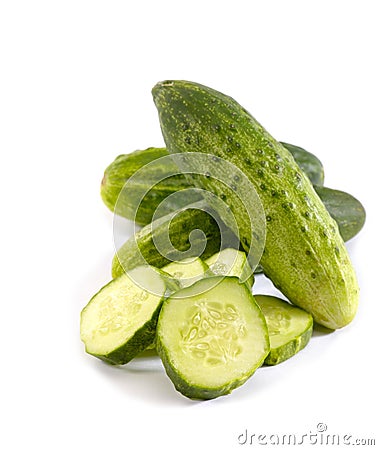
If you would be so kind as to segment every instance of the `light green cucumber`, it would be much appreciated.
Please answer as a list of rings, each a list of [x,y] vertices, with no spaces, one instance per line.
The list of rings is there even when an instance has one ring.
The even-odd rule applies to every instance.
[[[283,300],[273,296],[263,295],[254,295],[255,300],[261,309],[266,321],[268,328],[270,344],[270,352],[265,361],[265,365],[276,365],[292,357],[307,345],[312,335],[313,327],[313,320],[311,315],[305,311]]]
[[[289,300],[312,314],[315,321],[331,329],[341,328],[351,322],[355,315],[358,305],[359,289],[354,269],[336,223],[331,217],[315,191],[309,179],[298,166],[290,152],[277,141],[242,107],[234,99],[208,87],[188,81],[166,81],[157,84],[153,90],[154,101],[157,107],[163,136],[168,150],[171,154],[185,153],[187,163],[181,159],[181,169],[185,171],[190,169],[206,175],[192,180],[194,185],[205,189],[222,198],[233,213],[238,223],[241,243],[246,253],[257,244],[261,236],[255,237],[247,223],[246,213],[234,197],[247,200],[251,195],[250,191],[244,191],[235,183],[235,195],[224,189],[222,183],[215,181],[214,172],[222,159],[232,164],[237,168],[229,174],[231,180],[239,170],[245,174],[258,193],[265,211],[267,224],[265,247],[260,263],[265,273]],[[204,169],[204,158],[189,158],[189,152],[200,154],[213,154],[213,159]]]
[[[170,263],[162,268],[162,271],[167,273],[178,281],[181,288],[187,287],[191,285],[202,278],[203,278],[208,269],[207,264],[197,257],[193,258],[186,258],[180,261]]]
[[[127,274],[123,274],[106,285],[96,294],[92,298],[85,308],[81,311],[80,331],[81,339],[85,345],[86,352],[111,364],[125,364],[151,345],[154,341],[158,317],[166,291],[166,287],[162,277],[152,267],[142,266],[134,269]],[[150,290],[144,290],[139,283],[144,283],[148,282]]]
[[[210,399],[228,394],[234,389],[246,382],[262,364],[269,351],[269,342],[266,322],[249,289],[235,277],[211,277],[202,279],[191,286],[175,293],[164,302],[159,317],[157,329],[157,349],[167,373],[177,390],[185,396],[195,399]]]
[[[245,253],[236,249],[230,248],[226,248],[206,259],[205,262],[209,267],[210,271],[215,275],[231,276],[235,276],[247,283],[250,288],[253,286],[254,278]]]

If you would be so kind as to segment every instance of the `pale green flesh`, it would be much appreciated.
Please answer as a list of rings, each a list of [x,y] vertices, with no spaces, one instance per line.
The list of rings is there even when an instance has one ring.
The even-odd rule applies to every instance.
[[[208,267],[200,258],[197,257],[193,258],[187,258],[181,261],[173,262],[163,267],[162,271],[167,273],[173,277],[178,280],[181,288],[187,287],[191,285],[203,277],[208,268]]]
[[[313,320],[311,315],[305,311],[297,307],[291,305],[287,302],[276,297],[263,295],[254,295],[255,300],[261,309],[265,317],[268,327],[271,351],[279,349],[286,346],[290,342],[300,338],[312,328],[313,324]]]
[[[179,292],[168,299],[163,305],[158,323],[157,335],[159,352],[164,354],[162,360],[167,362],[174,373],[173,381],[180,385],[182,379],[187,385],[200,389],[197,397],[201,399],[201,390],[220,390],[221,395],[229,392],[228,386],[236,386],[242,384],[262,363],[269,350],[266,323],[250,292],[237,278],[212,277],[198,282],[190,288],[184,289],[186,296]]]
[[[144,324],[150,320],[162,301],[165,291],[165,285],[158,273],[145,266],[137,268],[130,272],[134,281],[126,274],[115,279],[99,291],[82,311],[80,328],[81,338],[85,345],[87,352],[96,355],[107,355],[121,346],[127,343]],[[146,291],[134,282],[148,277],[151,288],[151,292]]]
[[[205,262],[209,267],[211,271],[214,275],[235,276],[241,279],[241,281],[247,281],[250,286],[253,284],[252,272],[248,264],[246,256],[244,252],[231,248],[226,248],[205,260]]]

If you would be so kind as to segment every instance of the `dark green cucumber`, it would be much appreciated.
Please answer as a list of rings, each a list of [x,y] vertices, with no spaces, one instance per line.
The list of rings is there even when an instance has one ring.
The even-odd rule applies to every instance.
[[[269,351],[269,344],[267,326],[262,313],[245,283],[241,283],[237,277],[211,277],[202,279],[191,286],[175,293],[164,302],[158,319],[156,347],[166,371],[177,390],[187,397],[197,399],[211,399],[227,394],[247,381],[262,364]]]
[[[112,267],[112,276],[116,277],[122,274],[122,273],[142,264],[149,264],[155,267],[160,268],[174,261],[179,259],[173,250],[161,251],[157,249],[156,244],[160,237],[166,234],[168,228],[169,234],[173,248],[180,252],[187,252],[182,258],[199,256],[203,259],[207,258],[220,250],[221,244],[221,232],[226,243],[227,241],[228,230],[222,232],[217,221],[209,214],[205,211],[194,207],[189,208],[179,212],[173,216],[172,214],[163,217],[144,227],[127,241],[117,252],[113,260]],[[198,237],[190,232],[200,229],[204,234],[205,243],[201,236]],[[204,244],[204,252],[201,251]],[[233,241],[233,235],[230,240]]]
[[[345,192],[320,186],[314,186],[315,190],[321,199],[332,218],[337,222],[340,234],[345,242],[351,239],[361,230],[364,225],[366,217],[366,212],[361,202],[351,195]]]
[[[154,341],[159,312],[166,292],[166,286],[162,278],[157,271],[147,265],[136,268],[127,274],[123,274],[102,288],[90,301],[81,313],[80,332],[82,340],[88,353],[111,364],[125,364],[151,345]],[[138,284],[138,280],[148,283],[154,293],[146,291]]]
[[[161,165],[150,166],[147,164],[169,155],[168,151],[164,148],[156,148],[152,147],[145,150],[137,150],[129,154],[119,156],[106,168],[101,185],[101,195],[104,202],[109,209],[114,212],[117,201],[117,214],[134,221],[140,225],[145,225],[151,222],[158,206],[168,197],[175,192],[193,187],[185,176],[181,174],[170,176],[177,168],[174,161],[168,157],[164,159]],[[320,161],[311,153],[299,147],[290,144],[282,143],[293,155],[298,164],[311,180],[313,184],[321,185],[324,177],[323,167]],[[163,175],[167,174],[168,177],[156,184],[151,189],[141,201],[141,195],[145,191],[148,180],[155,179],[157,170]],[[140,168],[144,168],[143,185],[139,184],[142,179],[135,179],[123,190],[125,184]],[[161,210],[161,215],[167,214],[179,208],[174,197],[172,202],[165,205],[165,209]],[[188,205],[201,199],[200,193],[192,192],[187,192],[188,198]]]
[[[158,110],[161,127],[166,146],[171,154],[185,153],[188,163],[181,161],[183,170],[195,170],[199,173],[204,173],[203,158],[189,157],[189,152],[212,154],[214,159],[206,169],[209,175],[193,180],[194,184],[213,193],[224,200],[236,217],[244,251],[249,252],[257,240],[247,223],[246,212],[237,207],[234,197],[225,195],[222,184],[215,181],[213,174],[221,160],[231,163],[244,173],[258,192],[265,210],[267,224],[265,249],[260,262],[266,274],[290,301],[311,313],[315,321],[331,329],[341,328],[351,322],[357,310],[359,290],[354,269],[336,223],[331,217],[315,191],[309,179],[301,170],[288,150],[271,136],[253,117],[232,98],[205,86],[186,81],[166,81],[157,84],[153,90],[153,97]],[[240,198],[248,199],[252,192],[240,192]]]
[[[312,335],[313,327],[313,320],[311,315],[298,307],[294,306],[283,300],[276,297],[265,295],[255,295],[254,297],[262,312],[266,320],[268,328],[270,343],[270,352],[265,361],[265,365],[276,365],[292,357],[306,346],[309,342]]]

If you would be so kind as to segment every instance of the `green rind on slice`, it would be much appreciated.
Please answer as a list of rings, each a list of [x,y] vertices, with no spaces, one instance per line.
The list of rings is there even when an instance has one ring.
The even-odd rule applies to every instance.
[[[265,360],[265,365],[276,365],[292,357],[307,345],[312,335],[313,327],[313,319],[311,315],[305,311],[295,306],[291,305],[287,302],[276,297],[265,295],[254,295],[255,300],[261,309],[265,317],[268,328],[271,349],[269,354]]]
[[[207,264],[197,257],[193,258],[186,258],[180,261],[173,262],[163,267],[162,271],[167,273],[171,276],[178,281],[181,288],[187,287],[204,277],[204,275],[208,269]]]
[[[247,283],[250,288],[253,286],[254,280],[254,276],[247,260],[246,254],[242,251],[231,248],[225,248],[205,260],[205,262],[209,267],[210,271],[215,275],[234,276],[238,277],[242,281]]]
[[[80,331],[81,339],[85,345],[86,352],[111,364],[125,364],[148,347],[154,342],[156,329],[159,313],[164,297],[166,287],[161,277],[155,270],[148,266],[141,266],[113,280],[96,293],[81,313]],[[143,289],[138,283],[144,279],[148,281],[150,291]]]
[[[165,301],[162,307],[157,326],[157,349],[167,373],[177,390],[185,396],[195,399],[211,399],[227,394],[247,381],[262,364],[269,352],[269,343],[267,327],[264,317],[245,283],[241,283],[237,277],[212,277],[204,278],[187,288],[180,290]]]

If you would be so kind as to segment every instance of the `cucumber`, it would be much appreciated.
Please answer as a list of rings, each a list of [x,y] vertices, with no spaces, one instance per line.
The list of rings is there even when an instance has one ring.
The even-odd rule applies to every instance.
[[[251,288],[254,282],[254,277],[251,272],[245,253],[233,248],[226,248],[205,260],[205,262],[213,275],[234,276],[239,278],[243,282],[247,282],[247,285]]]
[[[202,279],[191,286],[175,293],[164,302],[158,319],[156,346],[166,371],[177,390],[185,396],[195,399],[210,399],[228,394],[234,389],[241,385],[261,366],[269,351],[269,342],[266,322],[249,289],[235,277],[213,277]]]
[[[306,346],[309,342],[312,335],[313,327],[313,320],[311,315],[305,311],[292,305],[285,301],[273,296],[263,295],[254,295],[255,300],[261,309],[266,321],[268,328],[270,344],[270,352],[265,361],[265,365],[276,365],[292,357]]]
[[[90,301],[81,313],[80,331],[81,339],[85,345],[86,352],[110,364],[125,364],[153,343],[159,314],[166,290],[165,284],[160,274],[148,266],[141,266],[128,273],[123,274],[102,288]],[[148,292],[140,287],[138,280],[144,281],[148,280],[152,292]]]
[[[183,189],[188,189],[188,184],[183,183],[183,174],[169,177],[154,185],[154,181],[157,176],[157,172],[161,171],[163,175],[175,172],[177,168],[174,162],[168,158],[165,159],[165,164],[160,167],[147,164],[169,154],[165,148],[149,148],[145,150],[137,150],[131,154],[119,155],[106,169],[102,180],[100,192],[104,203],[114,213],[117,204],[117,214],[134,221],[141,226],[148,224],[152,221],[153,215],[157,207],[162,201],[173,193]],[[126,187],[125,184],[141,167],[144,167],[144,177],[143,181],[139,178],[132,180]],[[188,204],[195,202],[201,198],[194,193],[190,193],[188,200]],[[140,200],[146,190],[146,187],[153,187],[153,188]],[[175,208],[165,211],[168,213],[179,208],[175,204]],[[166,212],[162,210],[162,215]]]
[[[315,191],[309,179],[301,170],[288,150],[271,136],[253,117],[232,98],[205,86],[186,81],[166,81],[157,84],[152,91],[167,149],[172,154],[185,153],[185,159],[175,159],[184,171],[194,170],[205,175],[192,180],[195,185],[222,197],[235,216],[239,227],[241,243],[247,254],[262,239],[260,235],[254,236],[246,218],[246,212],[236,204],[235,196],[224,193],[223,184],[216,181],[217,169],[223,159],[235,165],[237,171],[223,174],[228,181],[240,170],[245,174],[258,193],[265,210],[267,224],[265,247],[260,263],[265,273],[289,300],[312,314],[315,321],[326,327],[333,329],[344,327],[354,318],[358,305],[359,289],[354,269],[336,223],[331,217]],[[251,195],[251,191],[236,185],[234,190],[246,201]],[[189,155],[196,152],[196,158]],[[206,159],[209,153],[213,158]],[[209,163],[204,167],[205,160]]]
[[[158,206],[173,193],[184,189],[188,190],[192,185],[183,174],[172,175],[178,169],[173,159],[165,158],[160,165],[147,165],[153,161],[157,161],[161,158],[170,155],[165,148],[157,148],[151,147],[144,150],[137,150],[129,154],[119,155],[105,170],[101,185],[101,196],[105,204],[111,211],[115,213],[115,206],[118,201],[116,213],[130,220],[134,220],[140,225],[145,225],[151,222]],[[316,156],[301,148],[290,144],[282,143],[291,152],[301,168],[308,176],[314,184],[322,185],[324,176],[323,166]],[[173,196],[172,201],[165,204],[160,215],[165,215],[180,208]],[[141,201],[142,196],[146,189],[146,180],[154,180],[158,171],[162,176],[163,180],[151,187],[151,189]],[[186,191],[188,204],[201,200],[201,195],[195,192]],[[144,168],[143,185],[140,178],[130,179],[140,168]],[[130,183],[124,188],[126,182]],[[163,178],[166,173],[167,178]]]
[[[344,241],[346,242],[353,238],[362,228],[364,226],[366,218],[366,212],[361,202],[351,195],[345,192],[321,186],[314,186],[315,190],[323,202],[332,218],[337,222],[340,234]]]
[[[292,155],[298,165],[302,170],[309,178],[313,185],[318,185],[322,186],[324,183],[324,169],[322,164],[320,160],[313,154],[300,147],[290,144],[282,142],[281,143]]]
[[[113,259],[112,266],[112,276],[114,278],[131,269],[142,264],[148,264],[160,268],[179,258],[175,254],[174,250],[163,252],[158,250],[155,243],[160,237],[165,235],[168,228],[172,246],[177,250],[181,252],[187,252],[182,257],[189,257],[200,256],[202,247],[205,243],[205,248],[202,256],[204,259],[219,251],[221,244],[221,235],[219,226],[216,220],[207,212],[197,208],[189,206],[189,208],[178,212],[173,216],[172,214],[163,217],[144,227],[133,236],[118,250]],[[203,237],[196,235],[190,232],[198,229],[202,230],[204,234]],[[223,236],[227,234],[226,231]]]
[[[186,258],[182,260],[177,262],[173,262],[163,267],[162,270],[170,275],[179,281],[179,286],[182,288],[187,287],[191,285],[202,278],[203,278],[209,267],[200,258],[196,257],[194,258]]]

